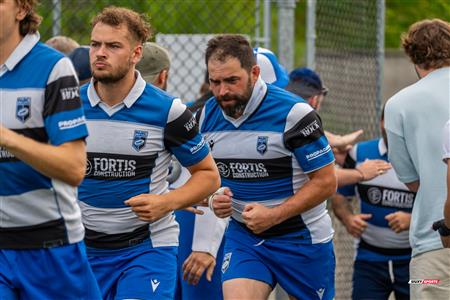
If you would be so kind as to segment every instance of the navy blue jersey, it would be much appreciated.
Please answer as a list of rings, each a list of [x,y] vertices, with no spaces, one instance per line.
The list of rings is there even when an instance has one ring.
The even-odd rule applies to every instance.
[[[79,89],[75,71],[69,59],[58,52],[39,42],[39,34],[24,36],[24,38],[5,63],[0,71],[0,88],[1,100],[0,119],[2,125],[18,133],[42,143],[48,143],[55,146],[86,137],[87,130],[79,96]],[[79,208],[76,201],[76,189],[63,182],[45,176],[17,158],[5,149],[0,146],[0,248],[42,248],[79,242],[83,239],[84,231],[81,221]]]
[[[371,218],[367,220],[368,226],[363,233],[359,245],[357,259],[379,261],[385,261],[395,259],[409,259],[411,250],[409,243],[409,232],[405,231],[400,233],[395,233],[389,226],[385,216],[400,210],[411,213],[414,202],[415,194],[408,189],[403,183],[398,180],[394,169],[390,169],[385,173],[371,180],[361,182],[357,184],[344,187],[337,191],[345,196],[356,196],[361,205],[361,213],[372,214]],[[387,155],[387,149],[383,139],[375,139],[368,141],[359,143],[354,146],[347,156],[344,167],[349,168],[354,168],[368,159],[378,159],[389,161]]]
[[[178,226],[172,213],[151,224],[140,220],[124,202],[134,196],[145,193],[162,194],[168,192],[167,178],[172,153],[185,166],[191,166],[203,160],[209,152],[208,147],[198,132],[198,126],[194,117],[180,100],[145,82],[137,72],[138,76],[134,86],[123,102],[112,108],[101,102],[92,83],[85,85],[80,89],[90,134],[87,140],[88,166],[86,176],[79,189],[80,204],[86,229],[86,242],[88,246],[103,249],[124,247],[123,242],[135,239],[137,240],[150,237],[153,246],[173,246],[178,244]]]
[[[324,134],[319,116],[309,105],[300,98],[284,90],[263,82],[260,78],[254,86],[253,93],[242,116],[238,119],[233,119],[224,114],[214,97],[208,101],[199,116],[200,129],[208,143],[220,173],[223,186],[230,187],[234,195],[232,200],[234,211],[233,218],[242,224],[241,214],[246,203],[257,202],[270,208],[279,205],[301,189],[304,184],[309,181],[308,173],[315,171],[333,162],[334,158],[330,147]],[[310,210],[273,227],[260,235],[264,237],[293,235],[300,236],[308,243],[328,242],[332,237],[331,221],[323,202]]]

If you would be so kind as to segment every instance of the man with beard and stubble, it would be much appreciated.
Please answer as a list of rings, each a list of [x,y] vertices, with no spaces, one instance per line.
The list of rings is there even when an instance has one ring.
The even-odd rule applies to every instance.
[[[219,176],[207,146],[200,134],[195,119],[180,100],[145,82],[135,67],[142,56],[143,44],[150,35],[150,27],[142,16],[127,8],[107,7],[93,19],[90,48],[90,59],[93,78],[90,83],[81,87],[81,96],[85,110],[90,136],[87,140],[88,166],[85,179],[79,188],[80,204],[86,232],[86,241],[88,257],[102,293],[103,299],[173,299],[176,286],[178,233],[179,229],[173,214],[173,210],[184,208],[200,201],[217,189],[219,185]],[[193,175],[184,185],[177,189],[169,192],[166,179],[172,153]]]
[[[333,154],[322,129],[321,120],[313,109],[299,97],[263,81],[251,47],[246,39],[239,35],[222,35],[209,40],[206,52],[206,62],[209,74],[210,86],[214,96],[197,115],[201,132],[208,142],[222,178],[222,185],[225,189],[224,195],[213,195],[211,201],[216,214],[221,217],[233,215],[225,236],[225,253],[222,265],[224,299],[266,299],[277,282],[293,297],[300,299],[332,299],[334,295],[334,278],[335,262],[332,241],[333,231],[330,218],[326,210],[325,200],[335,192],[336,186]]]

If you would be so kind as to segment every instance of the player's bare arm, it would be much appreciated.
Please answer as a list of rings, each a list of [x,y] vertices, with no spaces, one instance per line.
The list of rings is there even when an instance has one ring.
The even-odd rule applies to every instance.
[[[48,177],[57,179],[73,186],[78,186],[84,177],[86,166],[86,157],[85,144],[84,140],[78,140],[64,143],[58,146],[54,146],[49,144],[45,144],[19,134],[0,125],[0,147],[3,147],[19,159],[25,162],[44,175]]]
[[[142,194],[131,198],[124,203],[131,206],[133,211],[139,216],[141,220],[153,222],[164,216],[171,211],[188,207],[197,203],[218,189],[220,185],[220,180],[217,168],[211,155],[209,153],[202,161],[187,168],[193,176],[189,179],[185,184],[179,188],[163,195],[147,194]]]
[[[337,182],[335,173],[334,164],[329,164],[324,167],[308,174],[310,181],[308,182],[290,198],[282,204],[273,208],[266,208],[259,204],[251,203],[245,207],[242,216],[247,226],[256,234],[260,233],[290,218],[301,214],[309,210],[323,202],[335,192],[337,187]]]

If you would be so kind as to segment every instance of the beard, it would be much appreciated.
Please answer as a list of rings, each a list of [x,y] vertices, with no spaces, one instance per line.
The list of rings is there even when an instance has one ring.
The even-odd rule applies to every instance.
[[[231,117],[236,119],[240,117],[243,113],[249,101],[253,91],[252,83],[249,81],[247,87],[243,94],[239,95],[240,94],[225,94],[224,96],[220,96],[216,97],[218,103],[221,108],[225,113],[227,115]],[[234,103],[226,105],[223,102],[229,100],[234,100]]]
[[[129,58],[126,63],[119,65],[117,69],[109,73],[102,73],[104,74],[98,73],[94,70],[92,72],[92,77],[103,84],[110,84],[115,83],[123,79],[129,71],[131,67],[131,62]]]

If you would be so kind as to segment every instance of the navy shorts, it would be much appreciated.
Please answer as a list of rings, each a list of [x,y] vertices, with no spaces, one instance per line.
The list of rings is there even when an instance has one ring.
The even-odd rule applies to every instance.
[[[0,300],[16,300],[20,299],[27,300],[46,299],[91,300],[101,299],[101,295],[87,258],[85,247],[83,242],[59,247],[40,249],[14,250],[4,249],[0,250]]]
[[[96,255],[94,250],[88,247],[89,261],[100,288],[103,300],[122,299],[151,299],[166,300],[174,298],[176,282],[177,262],[177,257],[178,247],[160,247],[152,248],[149,240],[136,246],[114,250],[102,250],[101,255]]]
[[[356,260],[354,266],[352,299],[356,300],[371,299],[381,300],[388,299],[389,295],[394,292],[396,300],[404,300],[409,299],[409,264],[410,260],[404,260],[385,262],[377,262]]]
[[[325,300],[334,298],[334,292],[335,259],[332,241],[324,243],[311,244],[300,240],[276,238],[262,239],[254,235],[232,220],[227,230],[222,268],[222,281],[240,278],[247,278],[264,282],[273,287],[278,283],[288,294],[298,299],[318,299]]]

